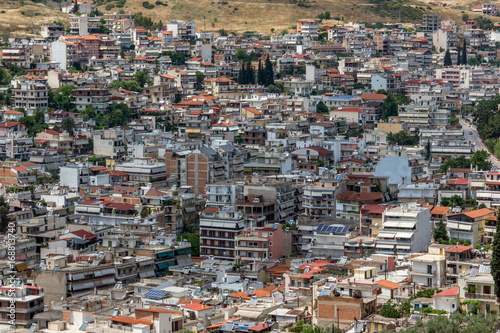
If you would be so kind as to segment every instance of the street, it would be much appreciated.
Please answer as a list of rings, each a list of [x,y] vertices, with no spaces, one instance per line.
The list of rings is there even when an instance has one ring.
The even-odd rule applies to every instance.
[[[475,125],[469,123],[469,121],[462,118],[459,118],[460,123],[462,126],[464,132],[465,140],[472,143],[470,144],[475,144],[475,150],[483,150],[488,151],[486,147],[479,136]],[[495,170],[500,168],[500,161],[495,157],[490,154],[490,160],[493,165],[493,169]],[[468,133],[472,132],[472,134]]]

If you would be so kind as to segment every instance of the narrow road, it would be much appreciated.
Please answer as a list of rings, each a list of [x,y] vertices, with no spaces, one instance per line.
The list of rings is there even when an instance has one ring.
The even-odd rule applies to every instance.
[[[474,144],[476,150],[484,150],[488,152],[488,150],[479,136],[477,130],[476,126],[468,121],[460,117],[459,121],[462,126],[466,140]],[[492,170],[500,169],[500,160],[494,156],[490,154],[490,160],[493,165]]]

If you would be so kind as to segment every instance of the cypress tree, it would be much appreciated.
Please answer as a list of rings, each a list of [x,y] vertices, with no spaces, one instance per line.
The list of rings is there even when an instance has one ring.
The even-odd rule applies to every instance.
[[[240,67],[238,77],[238,80],[237,80],[239,84],[243,84],[244,70],[244,64]]]
[[[259,60],[258,73],[257,78],[259,86],[260,85],[264,85],[265,79],[265,77],[263,67],[261,61],[262,60]]]
[[[444,58],[444,66],[447,67],[448,67],[452,65],[452,61],[451,56],[449,51],[448,49],[445,53]]]
[[[264,68],[265,76],[265,86],[272,85],[274,85],[274,73],[272,65],[268,55],[266,59]]]
[[[467,59],[466,42],[464,37],[464,39],[462,53],[462,59],[461,63],[464,65],[467,65]]]
[[[456,63],[458,66],[461,65],[461,51],[460,53],[461,47],[459,46],[457,46],[457,63]]]
[[[248,84],[254,84],[255,82],[255,76],[253,68],[250,62],[248,62],[247,65],[247,76]]]
[[[496,233],[493,240],[492,247],[492,256],[490,264],[491,264],[491,274],[493,277],[495,284],[495,295],[500,299],[500,212],[497,216],[496,229]]]

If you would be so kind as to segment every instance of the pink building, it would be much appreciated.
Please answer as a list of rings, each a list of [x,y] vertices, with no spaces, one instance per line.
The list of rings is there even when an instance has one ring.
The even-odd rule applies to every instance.
[[[252,229],[245,229],[235,237],[235,243],[236,257],[239,263],[244,262],[251,266],[253,263],[266,261],[277,260],[282,257],[282,224],[277,224],[273,227],[268,227]]]

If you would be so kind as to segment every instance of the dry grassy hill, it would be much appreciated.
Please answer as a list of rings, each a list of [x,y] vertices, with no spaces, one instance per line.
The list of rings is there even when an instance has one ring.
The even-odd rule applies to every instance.
[[[338,16],[346,22],[353,21],[364,21],[373,22],[377,21],[390,22],[397,22],[399,19],[398,15],[388,16],[380,16],[374,12],[374,5],[367,0],[352,0],[348,1],[338,0],[237,0],[233,1],[223,0],[160,0],[161,4],[156,4],[157,0],[147,0],[148,5],[154,5],[154,8],[148,9],[143,6],[144,0],[126,0],[123,7],[106,9],[121,0],[100,0],[104,3],[98,7],[101,12],[113,12],[119,9],[135,12],[140,12],[156,21],[160,20],[165,23],[172,19],[194,21],[200,29],[213,31],[224,29],[229,32],[257,31],[267,33],[272,29],[276,32],[292,28],[295,24],[296,20],[302,18],[312,18],[323,12],[328,11],[334,16]],[[464,10],[473,18],[473,12],[468,12],[479,0],[453,0],[446,3],[453,3],[461,8],[459,9],[440,8],[429,4],[432,0],[404,0],[404,5],[410,7],[408,12],[418,8],[423,12],[440,14],[444,17],[460,21]],[[323,23],[330,24],[339,24],[335,19]]]
[[[99,4],[98,9],[102,12],[115,12],[119,10],[140,12],[156,21],[168,22],[170,20],[177,19],[196,22],[199,29],[210,31],[224,29],[229,32],[257,31],[269,34],[273,28],[276,34],[286,29],[290,30],[299,18],[312,18],[325,11],[329,11],[332,17],[338,16],[341,20],[325,20],[324,24],[337,24],[342,21],[395,22],[399,20],[398,14],[383,16],[374,12],[375,6],[368,0],[236,0],[146,0],[151,9],[144,8],[144,0],[94,0]],[[13,36],[35,36],[42,22],[67,21],[69,16],[59,11],[61,1],[66,2],[70,0],[42,0],[48,5],[28,0],[0,0],[0,37]],[[407,12],[411,14],[413,9],[421,12],[441,14],[445,18],[451,18],[460,23],[464,9],[471,17],[477,16],[469,10],[481,0],[451,0],[446,2],[456,5],[459,9],[440,8],[429,4],[432,0],[402,0]],[[493,21],[500,21],[500,19],[492,17]],[[384,0],[394,2],[399,0]]]
[[[57,4],[49,2],[49,5],[45,5],[40,3],[34,3],[30,1],[14,0],[0,0],[0,37],[5,37],[9,36],[13,37],[18,36],[39,36],[35,33],[40,29],[40,25],[45,22],[51,23],[57,21],[68,22],[68,15],[61,12]]]

